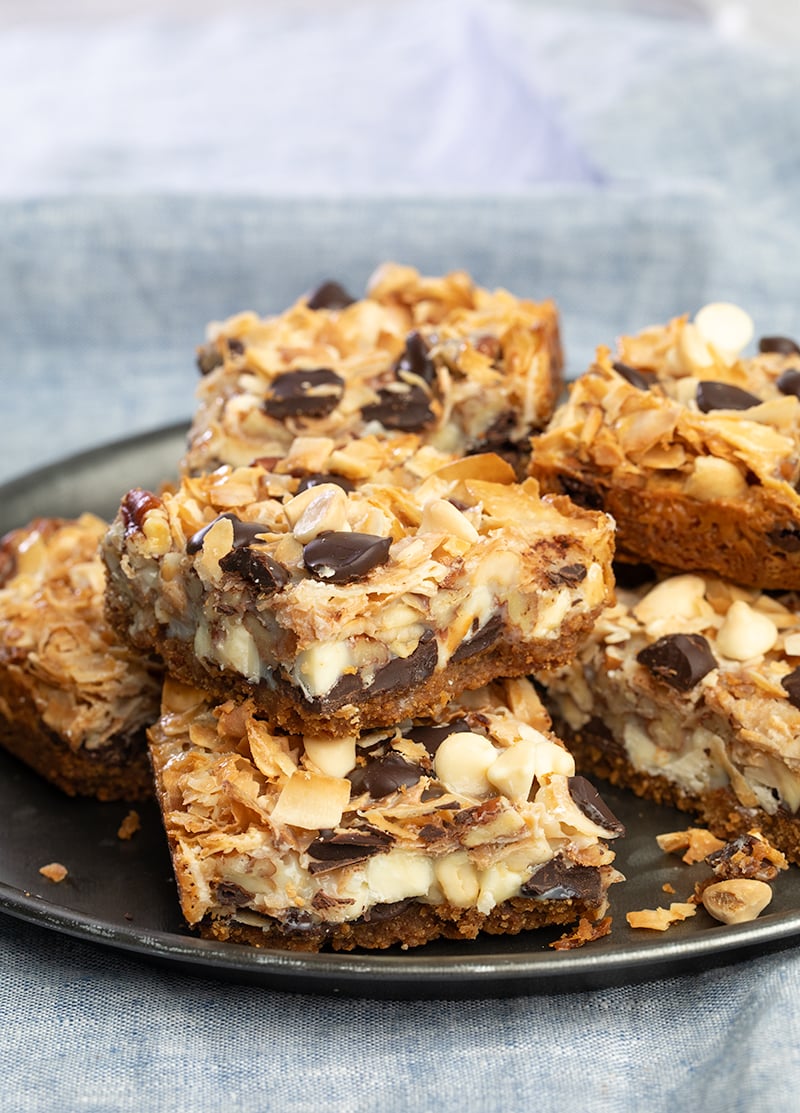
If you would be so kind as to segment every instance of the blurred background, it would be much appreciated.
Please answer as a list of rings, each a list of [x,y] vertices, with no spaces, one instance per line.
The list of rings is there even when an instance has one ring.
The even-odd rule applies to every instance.
[[[13,390],[0,416],[0,479],[88,444],[187,417],[193,404],[193,354],[208,321],[244,308],[277,312],[321,277],[341,277],[358,292],[380,258],[392,257],[432,270],[465,265],[486,285],[508,285],[521,295],[560,300],[571,375],[584,368],[596,344],[715,299],[741,300],[764,332],[800,333],[800,8],[796,0],[350,0],[72,0],[0,0],[0,373]],[[58,413],[41,404],[55,391]]]

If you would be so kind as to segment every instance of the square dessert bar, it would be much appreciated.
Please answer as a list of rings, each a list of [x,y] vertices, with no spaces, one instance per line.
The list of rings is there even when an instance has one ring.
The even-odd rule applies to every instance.
[[[633,789],[639,795],[692,812],[721,839],[758,829],[796,863],[800,863],[800,608],[797,594],[774,595],[748,590],[715,578],[683,573],[633,589],[618,587],[618,603],[603,614],[574,664],[540,675],[555,722],[576,758],[578,769]]]
[[[194,475],[227,464],[241,466],[262,458],[297,475],[336,472],[336,452],[353,439],[366,439],[367,444],[393,443],[394,466],[424,444],[451,458],[482,448],[508,452],[513,459],[527,460],[529,435],[548,421],[561,389],[561,357],[558,316],[554,303],[520,300],[504,290],[483,290],[464,272],[425,278],[411,267],[386,264],[370,278],[365,297],[355,300],[337,283],[327,282],[276,317],[261,318],[250,311],[209,327],[209,342],[199,351],[198,364],[204,374],[183,468]],[[298,438],[311,443],[281,464]],[[375,461],[367,462],[362,477],[375,477]]]
[[[158,714],[161,683],[160,669],[120,642],[104,619],[105,571],[98,549],[108,524],[87,513],[76,520],[38,519],[0,539],[0,744],[68,794],[92,795],[102,800],[143,798],[153,793],[144,732]]]
[[[514,681],[477,692],[443,710],[436,720],[413,720],[336,740],[277,732],[260,716],[251,699],[214,704],[201,692],[168,678],[164,688],[162,716],[149,733],[152,760],[184,918],[204,936],[261,946],[310,951],[421,945],[436,938],[472,939],[481,931],[497,934],[585,919],[601,935],[609,884],[622,879],[606,842],[624,831],[588,780],[575,776],[573,760],[553,734],[529,681]]]
[[[605,509],[617,522],[617,551],[621,559],[654,563],[666,570],[706,572],[758,588],[800,589],[800,349],[793,341],[778,337],[761,338],[759,354],[745,359],[739,354],[752,336],[752,321],[737,307],[718,302],[702,309],[693,323],[682,317],[621,341],[618,359],[600,347],[594,366],[572,385],[568,400],[556,412],[546,432],[534,438],[531,470],[545,490],[565,492],[583,505]]]
[[[157,652],[176,677],[221,697],[253,697],[256,708],[283,729],[311,734],[343,735],[441,709],[460,689],[477,687],[499,676],[519,675],[568,661],[613,592],[613,524],[607,516],[580,508],[564,497],[540,498],[535,480],[516,483],[511,465],[492,453],[450,462],[412,489],[368,483],[348,493],[335,483],[323,483],[296,494],[286,493],[286,479],[256,466],[185,478],[177,490],[159,496],[139,490],[127,493],[106,540],[103,551],[109,572],[108,613],[116,629],[137,649]]]

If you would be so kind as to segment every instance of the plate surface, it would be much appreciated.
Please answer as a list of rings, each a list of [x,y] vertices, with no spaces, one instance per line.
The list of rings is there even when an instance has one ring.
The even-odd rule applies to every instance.
[[[115,834],[129,807],[67,798],[8,755],[0,752],[0,810],[6,819],[0,845],[0,911],[61,932],[201,975],[225,978],[284,990],[385,998],[470,997],[581,990],[648,980],[730,962],[793,944],[800,933],[800,872],[794,867],[777,879],[769,911],[751,924],[725,926],[715,923],[701,908],[695,917],[662,933],[630,930],[624,913],[689,898],[696,880],[708,872],[701,866],[689,867],[659,851],[654,835],[690,825],[687,815],[643,802],[626,793],[600,784],[605,800],[627,826],[628,836],[616,843],[617,865],[629,880],[611,889],[612,935],[577,950],[558,952],[548,946],[564,929],[543,930],[512,937],[487,937],[471,943],[436,942],[418,950],[307,955],[208,942],[194,937],[182,924],[167,849],[155,803],[137,807],[143,824],[134,838],[123,842]],[[86,509],[111,517],[122,494],[131,486],[153,487],[171,476],[182,449],[184,426],[176,426],[88,452],[0,487],[0,533],[40,515],[73,516]],[[56,885],[39,875],[39,867],[56,859],[68,867],[68,878]],[[673,886],[674,895],[663,892],[665,882]]]

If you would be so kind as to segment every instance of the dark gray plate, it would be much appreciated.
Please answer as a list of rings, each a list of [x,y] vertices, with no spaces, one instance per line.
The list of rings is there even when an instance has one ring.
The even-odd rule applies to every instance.
[[[555,952],[548,946],[561,932],[545,930],[507,938],[488,937],[471,943],[435,943],[416,951],[344,954],[297,954],[203,941],[192,936],[182,925],[167,851],[155,803],[140,807],[142,829],[128,842],[115,835],[128,807],[66,798],[12,758],[0,752],[0,811],[5,818],[0,846],[0,910],[42,926],[206,976],[215,976],[297,992],[321,992],[366,997],[469,997],[580,990],[647,980],[735,961],[793,944],[800,931],[800,871],[794,868],[777,878],[771,908],[754,923],[728,927],[715,923],[701,908],[695,917],[662,933],[630,930],[624,912],[686,899],[704,870],[660,853],[654,835],[688,826],[686,815],[652,805],[606,786],[602,794],[627,827],[629,835],[617,844],[617,864],[629,880],[612,889],[613,934],[575,951]],[[86,509],[111,516],[123,491],[138,484],[149,488],[170,477],[182,449],[183,428],[173,427],[81,455],[0,487],[0,533],[40,515],[73,516]],[[58,885],[44,880],[38,867],[55,859],[68,866],[68,878]],[[661,891],[667,881],[676,889],[674,897]]]

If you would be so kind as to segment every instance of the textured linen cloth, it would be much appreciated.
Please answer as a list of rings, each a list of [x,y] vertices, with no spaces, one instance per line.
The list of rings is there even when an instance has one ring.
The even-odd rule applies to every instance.
[[[433,273],[457,266],[528,297],[554,296],[561,305],[570,372],[579,373],[597,343],[717,299],[739,301],[754,315],[758,333],[800,334],[800,75],[787,40],[741,37],[742,4],[714,23],[692,4],[348,3],[204,12],[189,25],[152,16],[78,26],[25,23],[1,35],[0,169],[0,481],[87,447],[189,416],[196,377],[192,358],[207,321],[247,307],[273,312],[324,277],[338,277],[357,292],[381,259],[400,259]],[[0,916],[0,1109],[10,1111],[359,1111],[660,1110],[751,1111],[795,1108],[800,1080],[800,957],[792,949],[699,973],[610,990],[492,1000],[379,1002],[290,994],[193,976]]]

